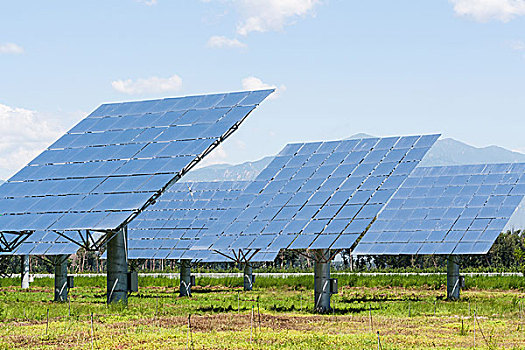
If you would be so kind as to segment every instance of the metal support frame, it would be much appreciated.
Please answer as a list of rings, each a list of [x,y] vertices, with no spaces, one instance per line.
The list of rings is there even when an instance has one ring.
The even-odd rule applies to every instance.
[[[249,249],[245,250],[241,249],[236,250],[231,250],[233,257],[222,252],[217,250],[213,250],[218,254],[221,255],[231,260],[236,263],[244,265],[243,272],[243,283],[244,291],[251,291],[253,288],[254,278],[253,271],[251,263],[251,259],[261,250],[259,249]]]
[[[55,280],[54,302],[63,302],[67,301],[69,289],[67,271],[67,263],[68,255],[57,255],[54,260]]]
[[[113,234],[107,241],[107,303],[116,303],[121,302],[127,305],[128,291],[128,276],[127,241],[127,228],[125,225],[123,228]]]
[[[25,255],[21,256],[21,288],[24,289],[29,289],[30,279],[30,269],[29,262],[30,258],[29,255]]]
[[[53,232],[69,241],[78,245],[83,248],[87,251],[99,251],[102,247],[106,245],[109,240],[111,240],[114,235],[118,234],[119,230],[115,231],[84,230],[68,231],[58,231],[54,230]],[[99,236],[97,239],[93,233],[97,233]]]
[[[250,263],[246,263],[244,264],[243,275],[243,281],[244,291],[251,291],[253,288],[254,278],[253,271],[252,267]]]
[[[214,252],[231,260],[236,263],[241,264],[246,264],[250,263],[251,259],[262,249],[245,249],[247,250],[240,249],[236,250],[231,250],[233,257],[220,251],[216,250],[214,250]]]
[[[322,257],[320,261],[325,262],[329,262],[333,260],[337,254],[338,254],[344,249],[334,249],[336,250],[331,250],[327,255]],[[305,250],[307,251],[305,252],[303,252],[300,250],[295,251],[300,255],[308,259],[312,258],[311,257],[311,255],[307,253],[311,250]],[[312,251],[316,251],[314,250],[312,250]]]
[[[26,238],[34,232],[30,231],[12,232],[8,231],[2,232],[0,230],[0,252],[11,252],[15,250],[20,244],[24,242]],[[8,238],[7,235],[12,236]]]
[[[181,260],[180,263],[180,287],[179,296],[184,297],[186,296],[191,297],[191,260]]]
[[[447,260],[447,300],[460,300],[460,291],[461,287],[459,269],[459,265],[457,261],[457,257],[453,255],[450,255]]]
[[[67,263],[68,255],[55,255],[45,256],[47,255],[39,256],[33,256],[53,268],[55,273],[55,279],[54,284],[55,288],[54,293],[54,302],[64,302],[68,300],[68,296],[69,290],[72,286],[73,277],[68,275],[67,267]]]
[[[322,249],[318,250],[314,250],[313,253],[315,261],[314,264],[314,311],[318,313],[327,313],[332,310],[330,306],[331,291],[330,270],[330,260],[327,260],[331,252],[327,249]]]

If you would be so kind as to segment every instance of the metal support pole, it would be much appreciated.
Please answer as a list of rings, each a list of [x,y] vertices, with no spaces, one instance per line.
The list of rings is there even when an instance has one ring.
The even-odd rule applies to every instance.
[[[30,280],[29,259],[29,255],[24,255],[22,256],[21,257],[21,288],[24,289],[28,289],[29,287]]]
[[[191,296],[191,261],[189,260],[181,260],[180,275],[180,289],[179,296]]]
[[[55,283],[54,302],[63,302],[67,301],[68,293],[69,285],[68,287],[67,272],[67,255],[57,255],[55,258]]]
[[[107,303],[114,303],[121,302],[127,305],[128,290],[127,271],[128,273],[127,252],[127,227],[124,227],[115,234],[107,243]]]
[[[459,266],[457,262],[457,257],[450,254],[447,264],[447,299],[452,300],[460,300],[460,281]]]
[[[251,264],[247,263],[246,263],[244,267],[244,271],[243,275],[244,279],[244,291],[251,291],[253,288],[253,275],[252,268]]]
[[[315,260],[314,267],[314,291],[315,289],[314,298],[315,296],[314,303],[315,306],[314,311],[318,313],[328,313],[331,311],[330,302],[331,295],[330,286],[330,262],[325,261],[329,258],[329,249],[322,249],[320,250],[314,250],[314,256]]]

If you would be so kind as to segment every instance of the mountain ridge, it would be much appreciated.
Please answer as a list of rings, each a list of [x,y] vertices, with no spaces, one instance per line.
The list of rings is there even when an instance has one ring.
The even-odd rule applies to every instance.
[[[490,163],[525,162],[525,154],[509,150],[500,146],[492,145],[484,147],[478,147],[472,146],[452,138],[444,138],[438,140],[423,159],[419,166],[435,166],[458,165]],[[228,181],[252,180],[270,163],[274,156],[268,156],[254,161],[249,161],[238,164],[229,164],[225,163],[212,165],[190,171],[181,181]],[[345,139],[350,139],[375,137],[364,133],[358,133]]]

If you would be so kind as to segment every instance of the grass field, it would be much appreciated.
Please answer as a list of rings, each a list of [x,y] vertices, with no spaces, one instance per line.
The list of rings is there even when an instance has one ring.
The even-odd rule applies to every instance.
[[[339,278],[339,293],[331,298],[334,311],[331,315],[314,315],[311,311],[313,307],[313,278],[309,276],[278,278],[257,278],[255,289],[251,292],[242,292],[242,280],[237,278],[198,279],[192,298],[178,298],[178,279],[144,277],[140,279],[140,291],[130,297],[128,307],[105,305],[105,278],[75,278],[76,287],[70,291],[70,303],[52,303],[53,279],[36,279],[29,291],[20,291],[18,279],[0,279],[0,348],[43,349],[156,349],[160,348],[227,349],[340,349],[378,349],[378,331],[381,349],[425,348],[432,349],[459,349],[476,347],[482,349],[525,349],[525,278],[516,276],[472,277],[467,280],[467,287],[460,302],[445,301],[445,276],[358,276],[346,275]]]

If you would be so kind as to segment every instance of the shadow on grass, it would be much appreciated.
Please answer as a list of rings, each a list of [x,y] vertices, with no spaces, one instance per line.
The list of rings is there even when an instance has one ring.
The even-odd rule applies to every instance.
[[[207,313],[206,312],[218,313],[227,312],[233,312],[233,311],[237,312],[237,308],[234,309],[232,305],[231,304],[227,306],[202,306],[197,308],[196,311]],[[245,307],[241,307],[238,311],[244,311],[251,310],[251,308],[249,309]]]
[[[338,303],[345,303],[368,302],[381,302],[402,301],[421,301],[422,299],[416,296],[399,298],[393,297],[370,296],[363,296],[361,297],[343,297],[342,299],[338,300]]]

